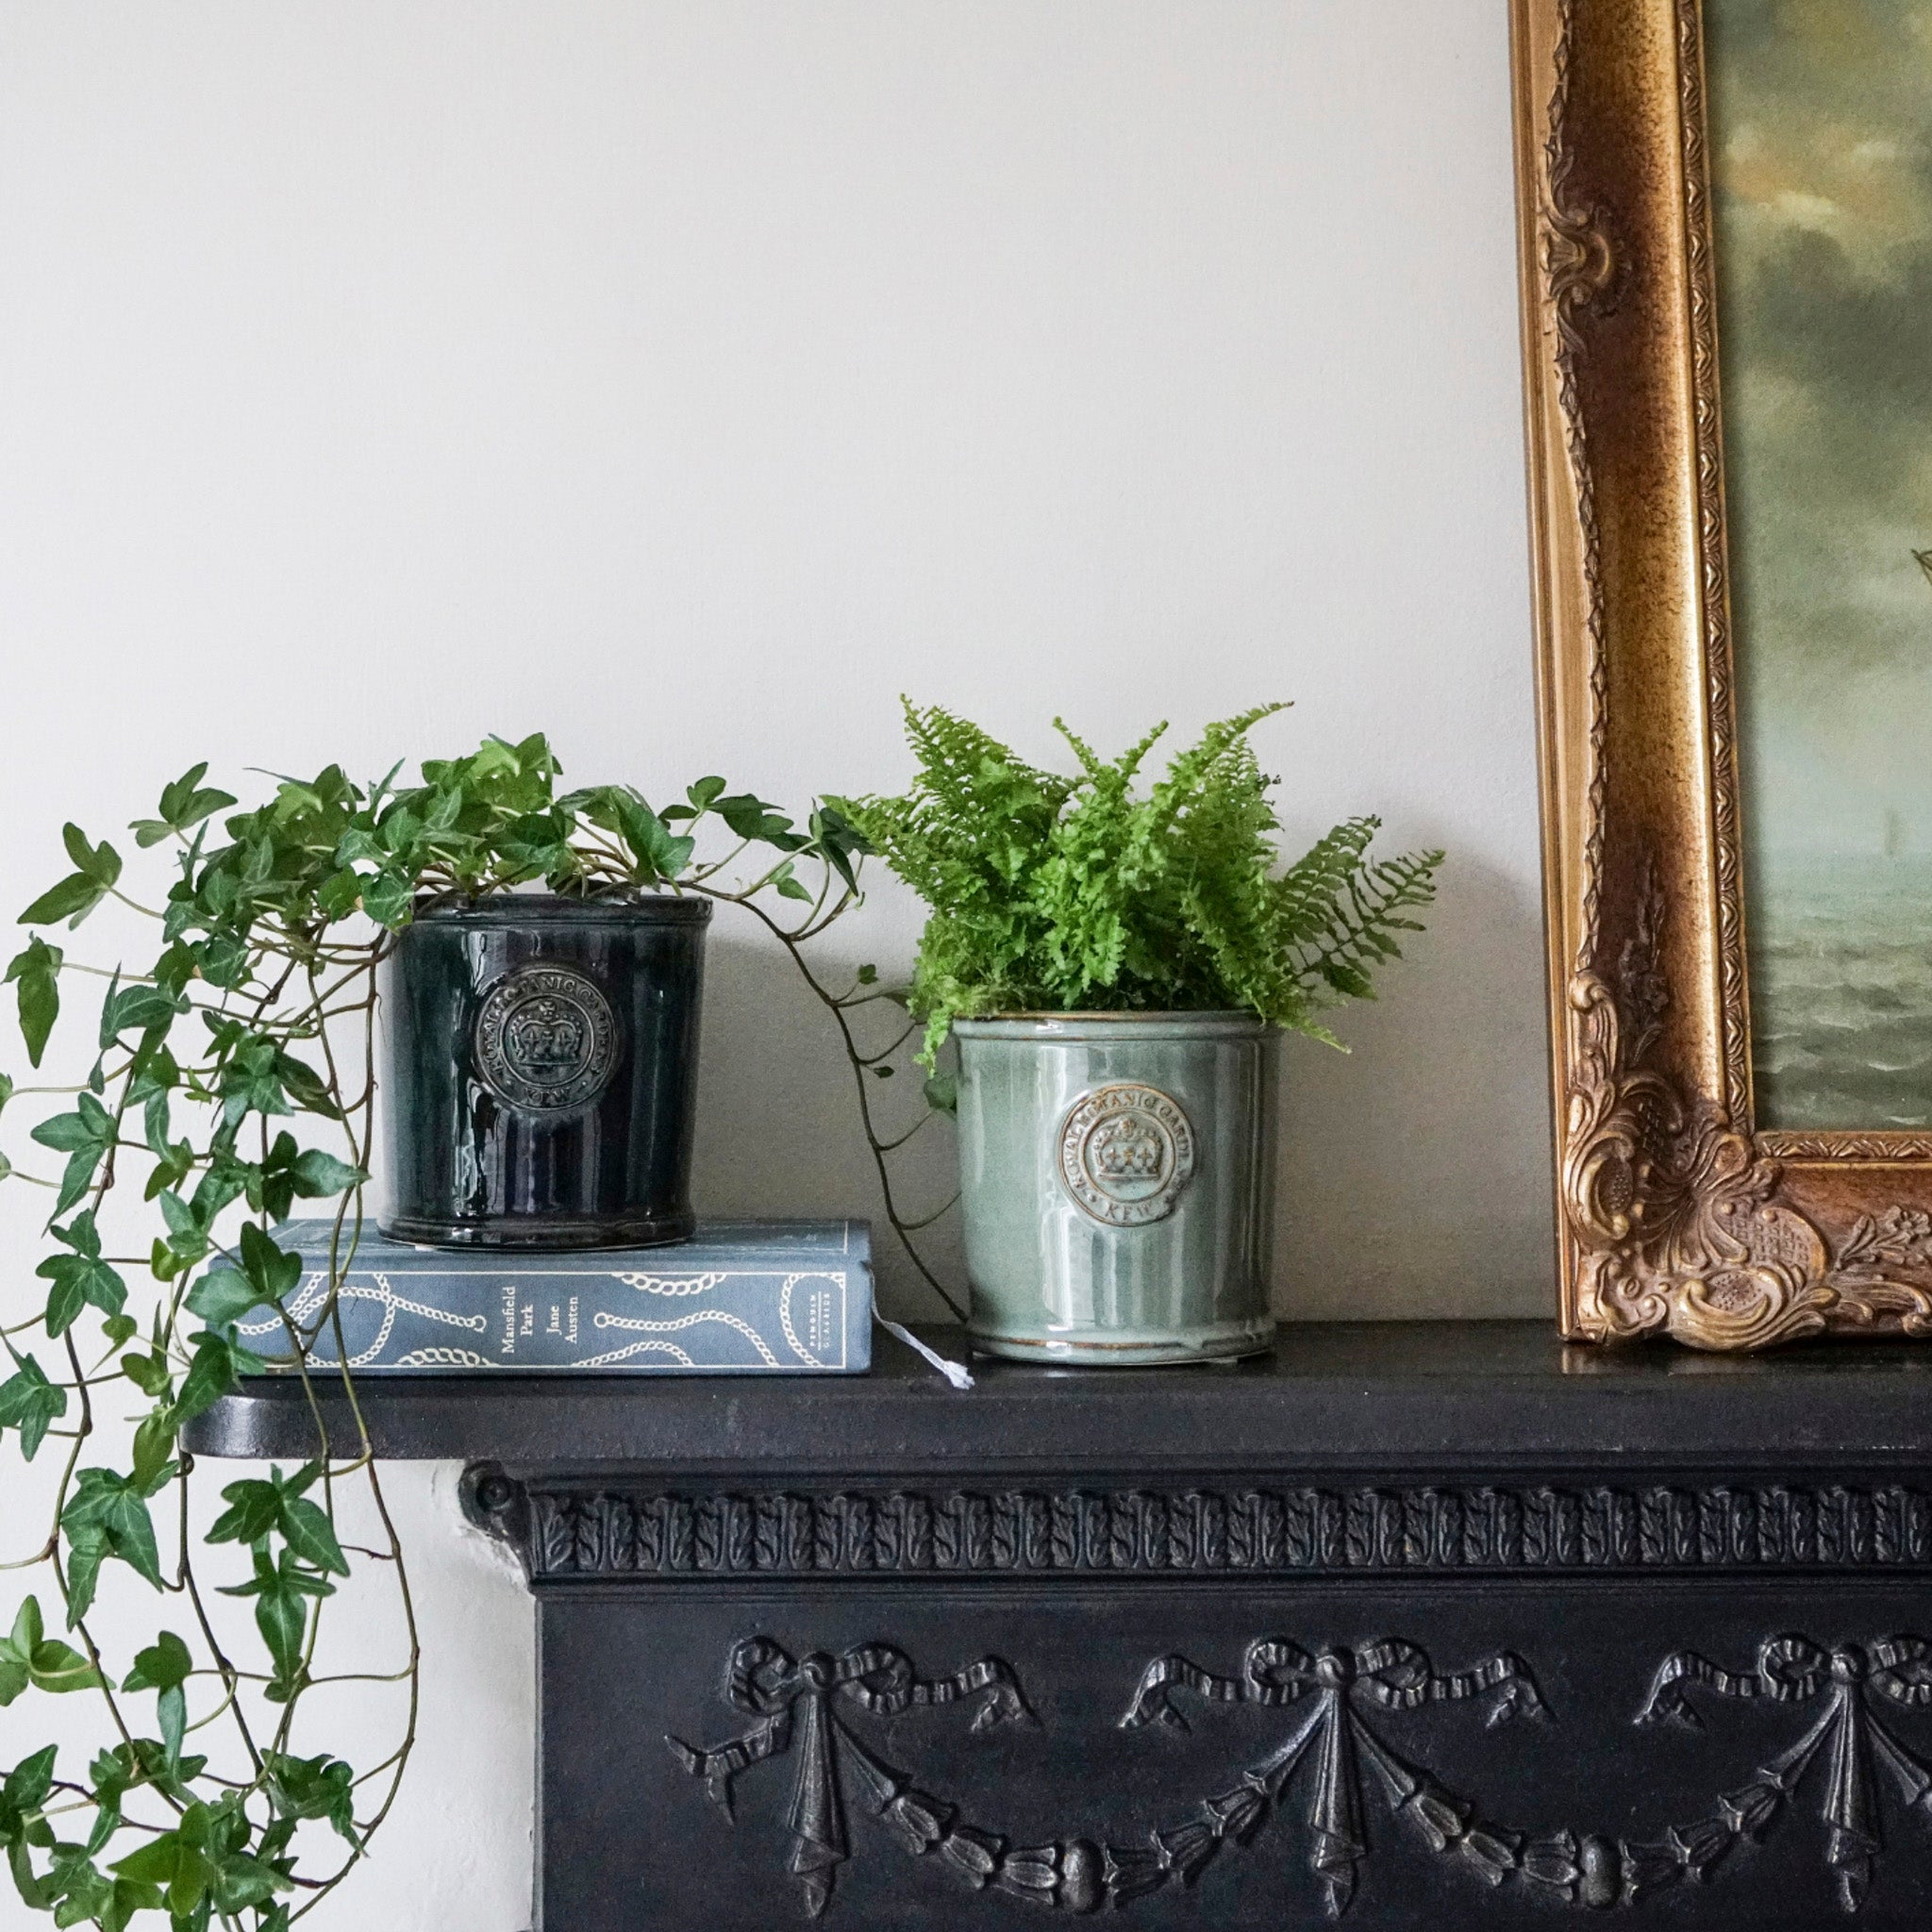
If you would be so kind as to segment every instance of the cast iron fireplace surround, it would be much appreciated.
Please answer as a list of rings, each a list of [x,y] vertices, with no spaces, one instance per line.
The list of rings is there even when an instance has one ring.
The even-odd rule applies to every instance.
[[[731,1932],[822,1921],[860,1932],[1010,1926],[1116,1909],[1150,1932],[1355,1923],[1376,1928],[1537,1927],[1591,1912],[1659,1928],[1923,1928],[1932,1912],[1932,1357],[1860,1344],[1792,1349],[1771,1360],[1565,1347],[1541,1324],[1332,1324],[1286,1329],[1272,1357],[1229,1369],[1058,1372],[976,1361],[977,1388],[957,1394],[896,1342],[866,1378],[366,1380],[359,1393],[382,1457],[461,1458],[470,1518],[517,1549],[537,1602],[540,1714],[536,1932]],[[302,1458],[315,1448],[300,1390],[278,1383],[226,1399],[191,1432],[200,1455]]]

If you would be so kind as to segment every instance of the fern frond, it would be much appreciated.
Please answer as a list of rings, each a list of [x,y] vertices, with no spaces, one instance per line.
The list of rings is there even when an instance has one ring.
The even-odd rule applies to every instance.
[[[1357,864],[1333,899],[1324,927],[1297,945],[1296,957],[1305,986],[1325,985],[1335,995],[1373,999],[1372,975],[1374,966],[1402,957],[1395,932],[1423,930],[1420,923],[1402,914],[1434,902],[1434,874],[1445,857],[1440,849],[1369,864]]]
[[[979,727],[942,709],[905,704],[907,729],[919,767],[906,794],[847,801],[841,808],[857,831],[931,908],[915,969],[910,1006],[927,1024],[924,1058],[930,1063],[955,1018],[1015,1010],[1191,1010],[1236,1008],[1335,1044],[1314,1014],[1341,996],[1369,994],[1373,968],[1399,956],[1395,933],[1417,927],[1405,914],[1431,898],[1437,853],[1370,863],[1375,819],[1356,819],[1337,827],[1276,877],[1278,820],[1247,733],[1284,706],[1268,704],[1211,724],[1142,796],[1134,782],[1163,724],[1110,760],[1056,719],[1081,769],[1074,777],[1035,770]]]

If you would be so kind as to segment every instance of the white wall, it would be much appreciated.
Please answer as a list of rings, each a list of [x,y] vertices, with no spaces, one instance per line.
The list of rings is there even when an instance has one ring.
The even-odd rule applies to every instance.
[[[1451,848],[1441,908],[1380,1005],[1343,1016],[1353,1057],[1291,1055],[1280,1305],[1288,1316],[1542,1314],[1549,1304],[1549,1188],[1504,8],[1489,0],[365,0],[267,8],[250,0],[12,0],[0,13],[0,651],[4,651],[0,905],[22,903],[58,870],[60,820],[114,827],[188,763],[362,769],[541,726],[578,778],[623,776],[661,793],[711,768],[782,800],[899,782],[896,693],[949,703],[1045,758],[1055,712],[1109,746],[1165,715],[1183,732],[1265,695],[1298,701],[1262,741],[1297,835],[1374,808],[1398,841]],[[393,1475],[432,1616],[424,1756],[372,1874],[309,1923],[518,1932],[528,1890],[527,1601],[457,1528],[446,1473]],[[872,1202],[842,1063],[780,960],[720,923],[708,1015],[701,1207],[864,1213]],[[841,944],[903,966],[917,915],[884,889]],[[11,1214],[12,1311],[33,1250]],[[921,1307],[889,1262],[888,1301]]]

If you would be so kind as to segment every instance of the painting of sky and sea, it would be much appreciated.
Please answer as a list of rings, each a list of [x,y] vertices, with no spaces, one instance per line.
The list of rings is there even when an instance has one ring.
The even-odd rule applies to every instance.
[[[1755,1083],[1759,1128],[1868,1129],[1932,1126],[1932,0],[1705,0],[1732,592],[1740,705]]]

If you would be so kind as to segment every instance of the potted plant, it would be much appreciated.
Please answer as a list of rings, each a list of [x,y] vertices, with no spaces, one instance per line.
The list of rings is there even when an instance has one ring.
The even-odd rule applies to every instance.
[[[375,1122],[428,1069],[402,1140],[490,1151],[473,1133],[481,1099],[435,1120],[475,1052],[501,1053],[496,1077],[560,1123],[628,1081],[664,1088],[637,1109],[667,1157],[593,1169],[596,1209],[680,1209],[688,1093],[678,1058],[695,1012],[695,962],[645,958],[653,934],[694,937],[693,914],[663,908],[729,901],[765,922],[841,1023],[860,998],[813,979],[799,950],[857,898],[857,836],[828,808],[803,825],[709,777],[658,811],[624,785],[559,794],[549,743],[536,736],[424,764],[420,785],[356,784],[337,766],[272,786],[245,809],[196,764],[131,828],[149,872],[68,824],[69,870],[21,914],[31,936],[7,968],[26,1066],[0,1071],[0,1112],[21,1166],[0,1152],[0,1182],[45,1193],[45,1255],[0,1322],[0,1487],[23,1572],[0,1605],[0,1707],[32,1737],[41,1696],[88,1693],[103,1700],[98,1754],[46,1746],[0,1768],[0,1837],[23,1904],[63,1924],[124,1927],[138,1915],[278,1932],[357,1866],[390,1807],[412,1750],[420,1647],[402,1549],[362,1423],[329,1434],[319,1405],[311,1459],[226,1481],[220,1512],[199,1507],[212,1467],[179,1452],[182,1428],[264,1363],[241,1335],[277,1323],[276,1364],[306,1377],[362,1232]],[[373,1763],[338,1755],[309,1691],[367,1672],[368,1625],[324,1613],[328,1599],[372,1580],[393,1612],[397,1746]],[[676,1007],[661,1038],[588,1043],[575,1015],[590,1003],[573,985],[516,981],[530,966],[599,979],[613,1027],[651,1028],[653,1006]],[[306,1264],[281,1230],[298,1201],[317,1202],[334,1228],[329,1276],[320,1307],[300,1299]],[[407,1049],[383,1083],[371,1025],[379,990],[416,1009],[391,1040]],[[150,941],[119,964],[90,918],[109,904],[123,926],[145,914]],[[396,968],[425,931],[424,979],[457,971],[437,948],[452,943],[467,963],[433,997]],[[372,1528],[342,1534],[341,1513],[359,1487]],[[508,1048],[500,1038],[524,1006],[544,998]],[[6,1464],[14,1449],[42,1466],[23,1482]],[[698,841],[723,833],[730,848],[708,862]]]
[[[1344,822],[1284,869],[1274,839],[1280,827],[1247,734],[1282,706],[1263,706],[1212,726],[1144,791],[1136,779],[1163,725],[1109,762],[1056,721],[1078,762],[1071,776],[1032,768],[979,728],[940,708],[908,706],[907,727],[919,773],[905,795],[841,801],[843,815],[929,908],[908,1004],[925,1024],[925,1065],[950,1038],[958,1042],[956,1104],[972,1336],[980,1349],[1014,1357],[1123,1365],[1234,1357],[1267,1345],[1276,1043],[1287,1030],[1336,1043],[1318,1016],[1341,999],[1371,996],[1373,969],[1398,956],[1397,934],[1419,929],[1410,912],[1430,901],[1440,852],[1373,860],[1374,817]]]

